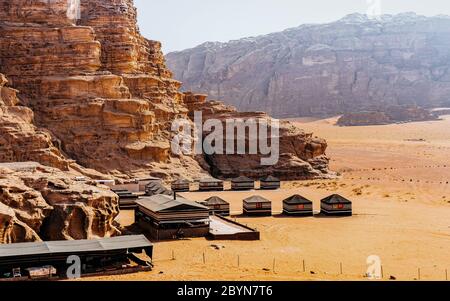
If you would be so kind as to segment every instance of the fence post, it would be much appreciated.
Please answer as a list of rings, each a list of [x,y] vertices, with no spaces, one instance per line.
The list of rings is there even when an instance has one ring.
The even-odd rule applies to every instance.
[[[343,265],[341,261],[340,266],[340,273],[342,276],[343,272]]]
[[[274,257],[273,262],[273,271],[275,274],[275,270],[276,260]]]
[[[238,255],[237,257],[238,269],[240,266],[240,255]]]
[[[421,270],[422,269],[418,268],[418,280],[421,280]]]
[[[203,264],[207,263],[206,262],[205,254],[203,251]]]
[[[381,267],[381,279],[384,279],[384,269],[382,264]]]
[[[172,260],[175,260],[175,254],[173,249],[172,252]]]
[[[306,272],[306,268],[305,261],[303,258],[303,272]]]

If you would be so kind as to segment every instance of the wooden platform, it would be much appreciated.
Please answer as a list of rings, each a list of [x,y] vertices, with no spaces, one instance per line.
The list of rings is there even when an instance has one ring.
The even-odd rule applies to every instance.
[[[230,219],[220,216],[214,215],[210,217],[210,231],[208,237],[214,240],[248,240],[246,241],[255,240],[260,240],[260,233],[256,230],[236,222]]]

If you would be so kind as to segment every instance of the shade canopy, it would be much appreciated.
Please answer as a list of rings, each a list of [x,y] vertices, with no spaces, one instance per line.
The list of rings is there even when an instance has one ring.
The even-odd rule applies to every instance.
[[[0,258],[35,255],[54,254],[80,253],[109,251],[129,249],[147,248],[152,246],[151,242],[143,235],[134,235],[130,236],[122,236],[107,238],[88,240],[57,241],[41,242],[18,243],[12,244],[0,244]]]

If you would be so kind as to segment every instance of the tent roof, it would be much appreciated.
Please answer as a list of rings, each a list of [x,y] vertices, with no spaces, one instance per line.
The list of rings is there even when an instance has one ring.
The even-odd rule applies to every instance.
[[[336,194],[333,194],[321,200],[321,202],[324,202],[330,204],[351,204],[352,202],[344,197],[340,195]]]
[[[212,178],[203,178],[205,179],[201,179],[200,182],[203,183],[222,183],[223,181],[218,179]]]
[[[221,198],[216,196],[214,196],[207,199],[203,202],[206,205],[223,205],[230,204]]]
[[[261,179],[261,181],[266,182],[280,182],[280,179],[277,178],[273,176],[270,175],[265,178]]]
[[[198,203],[191,201],[179,196],[174,200],[173,196],[164,195],[156,195],[149,197],[144,197],[135,202],[140,206],[153,212],[171,211],[182,210],[208,210],[208,208]]]
[[[252,196],[248,198],[244,199],[244,202],[251,203],[256,203],[267,202],[271,202],[271,201],[261,196],[257,195],[253,196]]]
[[[152,245],[144,235],[133,235],[131,236],[122,236],[90,240],[55,241],[43,242],[30,242],[26,243],[4,244],[0,245],[0,258],[5,257],[9,257],[46,254],[61,254],[70,253],[107,251],[151,247]]]
[[[254,180],[249,178],[245,176],[240,176],[231,180],[233,181],[231,182],[236,182],[240,183],[245,182],[254,182]]]
[[[189,184],[190,182],[189,180],[185,179],[178,179],[174,181],[173,180],[172,184]]]
[[[283,199],[283,203],[290,204],[288,205],[303,204],[310,204],[313,202],[300,195],[296,194],[284,200]]]
[[[173,195],[173,192],[165,187],[160,181],[156,181],[148,183],[145,188],[147,195],[150,193],[152,193],[152,195],[157,195],[161,194],[168,195]]]

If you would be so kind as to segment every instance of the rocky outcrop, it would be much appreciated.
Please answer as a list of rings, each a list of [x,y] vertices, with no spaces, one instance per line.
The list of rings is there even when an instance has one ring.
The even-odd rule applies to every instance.
[[[188,167],[194,172],[200,172],[200,168],[192,157],[172,158],[170,152],[170,121],[179,116],[186,116],[187,111],[182,102],[183,96],[178,90],[181,84],[173,79],[165,66],[159,43],[146,40],[140,35],[136,25],[136,11],[131,0],[102,1],[98,0],[81,1],[80,20],[75,20],[68,18],[67,11],[70,0],[36,1],[0,1],[0,71],[8,75],[12,87],[19,90],[21,101],[34,110],[37,125],[48,129],[59,140],[61,149],[71,158],[81,165],[120,177],[147,175],[149,170],[169,175],[172,171],[182,173]]]
[[[356,126],[379,125],[403,122],[413,122],[424,121],[437,120],[438,116],[429,110],[415,106],[388,106],[382,110],[366,112],[354,112],[345,114],[338,119],[337,125],[342,126]]]
[[[39,165],[35,168],[14,170],[10,168],[5,168],[0,165],[0,243],[7,243],[48,240],[86,239],[113,236],[121,233],[112,222],[119,213],[118,197],[106,187],[98,186],[92,183],[75,182],[71,176],[56,169]]]
[[[450,64],[448,59],[450,52],[450,17],[441,16],[428,18],[413,14],[387,15],[378,20],[370,20],[364,15],[355,14],[333,23],[318,25],[304,25],[278,33],[222,43],[206,43],[195,48],[167,55],[168,65],[177,79],[183,81],[186,90],[201,91],[214,98],[236,106],[239,110],[248,111],[263,110],[276,117],[324,116],[361,111],[373,111],[374,107],[394,105],[415,104],[424,107],[439,106],[448,102],[450,91]]]
[[[62,170],[68,170],[70,161],[66,160],[59,150],[53,143],[54,139],[48,131],[36,128],[33,123],[34,115],[31,109],[18,105],[19,101],[16,95],[18,91],[5,86],[7,81],[4,75],[0,74],[0,162],[33,161],[38,161],[50,166],[56,167]]]
[[[326,154],[327,145],[326,141],[302,130],[287,121],[281,121],[279,127],[279,135],[271,137],[279,140],[279,158],[275,164],[267,165],[262,164],[261,158],[269,158],[268,154],[262,154],[260,148],[257,154],[248,154],[250,140],[256,137],[249,137],[248,129],[245,135],[246,155],[217,154],[210,155],[206,153],[197,158],[203,168],[207,170],[215,177],[225,179],[244,175],[258,180],[267,175],[274,175],[283,180],[323,178],[330,178],[335,177],[334,173],[329,171],[329,160]],[[246,113],[238,112],[235,108],[216,101],[206,101],[206,95],[186,93],[186,103],[190,111],[189,117],[194,120],[194,112],[202,112],[203,122],[213,119],[221,120],[224,131],[223,145],[227,147],[226,132],[226,120],[241,120],[245,122],[252,120],[258,124],[262,122],[269,125],[268,132],[268,137],[272,135],[272,118],[263,112]],[[206,131],[203,134],[203,139],[211,133]],[[237,145],[237,136],[233,135],[235,139],[233,145]],[[268,146],[272,144],[272,138],[268,138]]]

